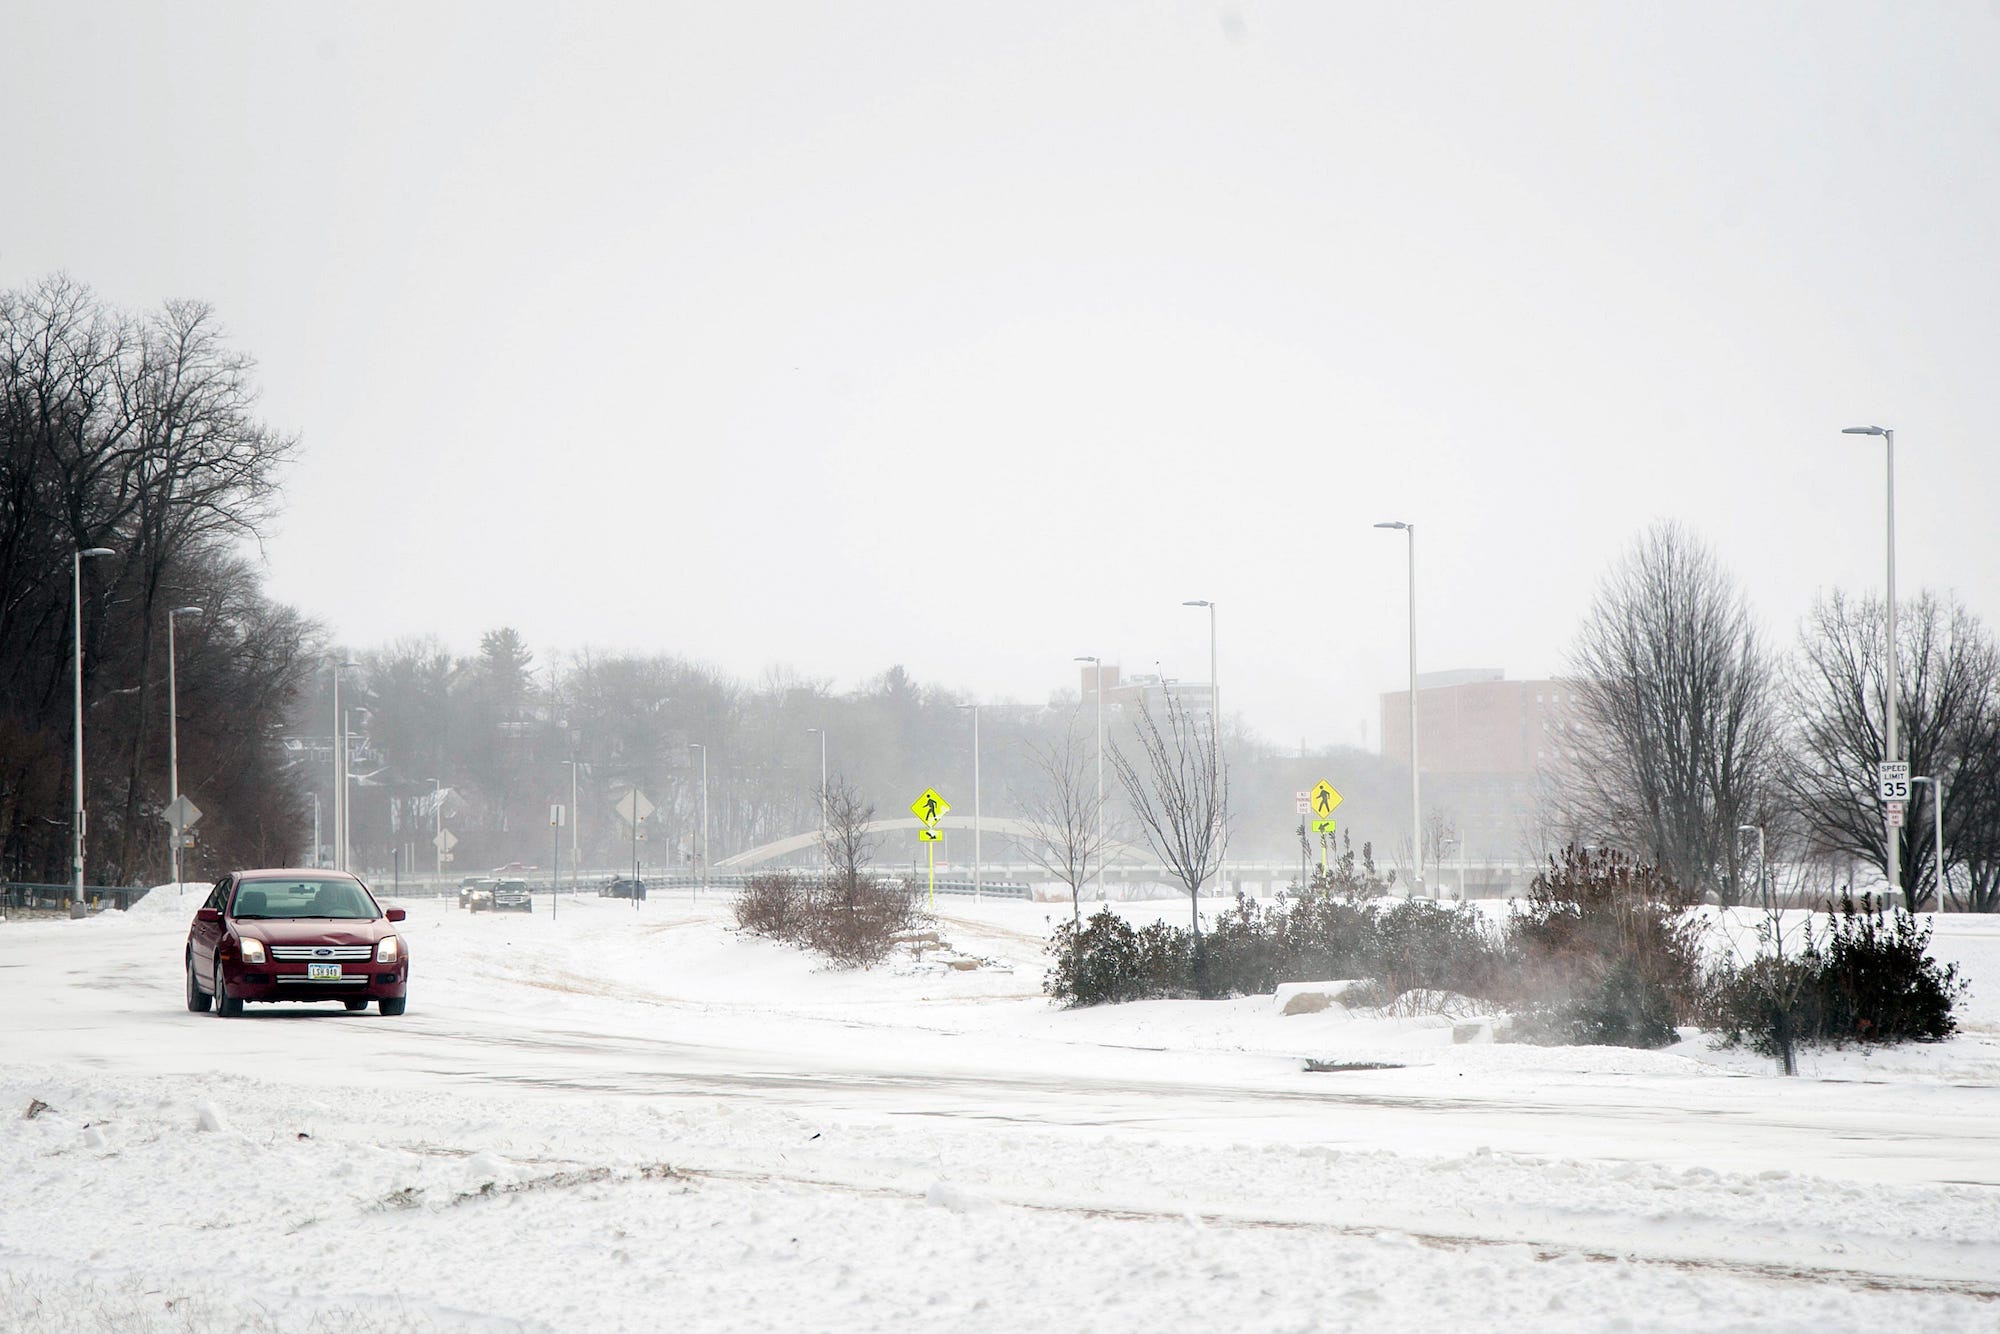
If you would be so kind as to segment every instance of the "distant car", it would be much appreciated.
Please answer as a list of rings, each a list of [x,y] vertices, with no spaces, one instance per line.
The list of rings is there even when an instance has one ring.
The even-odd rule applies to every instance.
[[[458,906],[463,909],[469,907],[474,896],[484,891],[489,891],[494,882],[490,877],[469,876],[463,879],[458,891]]]
[[[496,911],[511,911],[532,912],[533,908],[530,889],[526,881],[503,879],[494,883],[490,891],[487,907]]]
[[[363,1010],[373,1000],[384,1016],[402,1015],[406,1010],[409,969],[408,947],[394,926],[407,916],[402,908],[383,909],[358,877],[334,871],[270,869],[235,871],[218,881],[194,916],[184,952],[187,1009],[199,1013],[214,1008],[219,1017],[240,1017],[246,1002],[342,1002],[349,1011]]]
[[[600,892],[601,897],[642,900],[646,899],[646,888],[644,880],[623,877],[611,880]]]

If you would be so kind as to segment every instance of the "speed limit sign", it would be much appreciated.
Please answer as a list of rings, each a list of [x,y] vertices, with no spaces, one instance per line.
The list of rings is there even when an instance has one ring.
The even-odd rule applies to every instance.
[[[1906,762],[1883,762],[1878,769],[1878,798],[1884,802],[1904,802],[1910,798],[1910,765]]]

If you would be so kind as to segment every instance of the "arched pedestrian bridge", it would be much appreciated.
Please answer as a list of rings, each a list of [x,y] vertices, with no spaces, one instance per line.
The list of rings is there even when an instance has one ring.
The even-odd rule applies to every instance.
[[[713,866],[716,871],[744,870],[766,862],[816,848],[820,840],[820,830],[813,830],[767,843],[716,861]],[[979,829],[980,835],[996,834],[1031,843],[1039,840],[1036,829],[1026,821],[1005,817],[981,816]],[[1106,866],[1121,862],[1142,864],[1152,860],[1144,850],[1124,842],[1108,839],[1104,846]],[[864,827],[868,834],[912,833],[925,826],[912,816],[871,821]],[[954,821],[949,833],[970,837],[974,833],[971,821]]]

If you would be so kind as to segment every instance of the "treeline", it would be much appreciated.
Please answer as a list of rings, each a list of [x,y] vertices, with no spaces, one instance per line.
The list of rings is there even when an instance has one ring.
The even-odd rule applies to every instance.
[[[1877,765],[1887,756],[1888,622],[1881,599],[1829,592],[1817,600],[1788,651],[1765,641],[1736,582],[1704,545],[1678,525],[1663,524],[1646,533],[1606,577],[1580,631],[1570,668],[1579,702],[1547,803],[1547,847],[1573,843],[1627,849],[1683,885],[1713,892],[1725,903],[1758,903],[1765,891],[1818,902],[1863,870],[1889,866],[1890,833],[1877,789]],[[1978,616],[1950,599],[1927,592],[1899,601],[1896,622],[1898,753],[1918,780],[1904,806],[1897,862],[1907,907],[2000,910],[2000,648]],[[1942,797],[1943,867],[1938,863],[1935,815]],[[1760,830],[1766,866],[1757,864]]]
[[[239,544],[260,535],[278,497],[277,478],[297,443],[257,418],[252,358],[231,348],[209,306],[178,301],[139,315],[113,309],[71,278],[55,276],[22,290],[0,291],[0,872],[17,881],[67,881],[71,849],[73,575],[79,553],[101,548],[111,554],[80,560],[88,882],[118,884],[166,878],[169,830],[159,816],[168,799],[167,620],[175,608],[197,608],[176,617],[181,788],[199,794],[203,851],[212,863],[261,864],[296,856],[303,811],[278,739],[312,664],[313,625],[266,597]]]
[[[559,841],[567,868],[570,833],[555,837],[548,824],[550,805],[569,805],[575,780],[579,858],[598,871],[630,864],[633,831],[614,809],[635,786],[655,809],[641,827],[640,860],[646,868],[695,869],[701,863],[701,785],[706,751],[709,861],[818,828],[823,732],[827,775],[885,818],[900,816],[925,787],[937,787],[953,805],[942,852],[953,865],[968,872],[972,856],[973,724],[966,694],[917,682],[899,666],[849,689],[779,669],[749,681],[675,654],[576,654],[539,662],[513,629],[485,634],[478,653],[460,656],[430,637],[355,651],[341,688],[356,757],[351,836],[354,865],[379,875],[433,871],[440,790],[444,825],[457,840],[448,869],[470,874],[515,861],[546,868]],[[1240,732],[1229,735],[1235,792],[1253,803],[1237,853],[1295,859],[1293,793],[1332,766],[1364,813],[1372,799],[1399,819],[1398,780],[1377,757],[1353,752],[1284,755]],[[978,787],[987,816],[1021,816],[1048,777],[1034,762],[1033,749],[1071,732],[1095,763],[1095,712],[1075,692],[1056,691],[1043,703],[981,707]],[[302,699],[292,725],[310,762],[302,782],[330,810],[331,673],[322,673]],[[915,838],[880,840],[876,862],[887,867],[923,859]],[[990,830],[981,849],[990,863],[1024,856]],[[1110,745],[1123,740],[1125,721],[1114,712],[1108,723]],[[1122,817],[1114,805],[1106,817],[1116,833]],[[1106,781],[1115,799],[1116,780],[1107,761]]]

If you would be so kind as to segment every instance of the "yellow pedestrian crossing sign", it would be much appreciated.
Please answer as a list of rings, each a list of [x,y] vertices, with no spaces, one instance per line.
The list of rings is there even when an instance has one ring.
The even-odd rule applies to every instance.
[[[951,809],[949,803],[933,788],[927,787],[910,808],[915,816],[926,825],[935,825],[938,820]]]
[[[920,841],[928,843],[940,841],[942,836],[941,832],[936,829],[927,827],[919,830]]]
[[[1336,831],[1336,820],[1329,818],[1316,819],[1311,822],[1311,828],[1313,833],[1328,834]]]
[[[1329,819],[1344,797],[1327,781],[1323,779],[1316,784],[1311,793],[1311,813],[1318,819]]]

